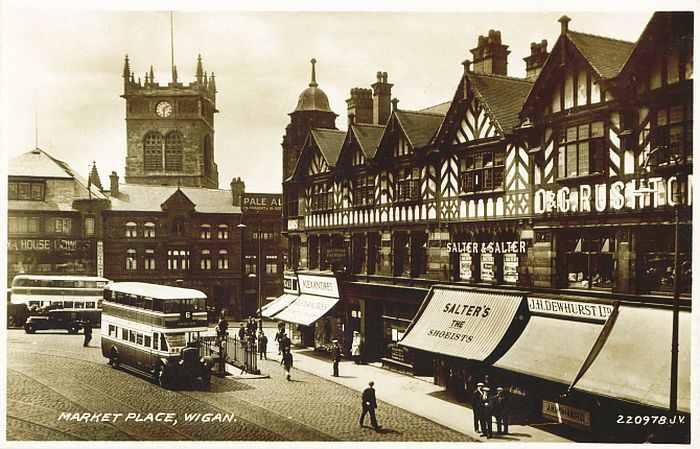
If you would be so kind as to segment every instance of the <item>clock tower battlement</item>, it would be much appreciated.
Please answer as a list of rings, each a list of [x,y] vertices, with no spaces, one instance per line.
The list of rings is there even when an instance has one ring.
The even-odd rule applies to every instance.
[[[127,151],[125,171],[125,181],[132,184],[177,185],[192,187],[218,188],[218,169],[214,159],[214,114],[219,112],[216,108],[216,85],[214,73],[208,74],[204,71],[201,56],[197,60],[195,81],[185,84],[178,81],[177,68],[172,66],[172,80],[163,86],[155,80],[153,67],[141,77],[136,78],[127,55],[124,61],[122,98],[126,99],[126,111]]]

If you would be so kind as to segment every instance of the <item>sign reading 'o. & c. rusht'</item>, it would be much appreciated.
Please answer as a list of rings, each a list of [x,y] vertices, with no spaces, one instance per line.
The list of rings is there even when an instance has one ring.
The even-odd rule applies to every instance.
[[[337,282],[334,276],[320,276],[299,274],[298,277],[300,293],[337,298],[339,298],[339,291]]]

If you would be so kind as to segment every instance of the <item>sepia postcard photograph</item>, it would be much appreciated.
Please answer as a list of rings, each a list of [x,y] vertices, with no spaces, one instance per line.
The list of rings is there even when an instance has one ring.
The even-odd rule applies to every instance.
[[[6,295],[2,322],[0,438],[1,447],[194,447],[226,441],[226,447],[332,447],[359,441],[372,447],[461,447],[465,444],[691,443],[692,301],[694,2],[642,3],[610,9],[603,3],[544,2],[538,7],[506,2],[490,4],[346,4],[340,9],[316,2],[270,5],[179,2],[53,3],[0,1],[0,134],[2,138],[2,280]]]

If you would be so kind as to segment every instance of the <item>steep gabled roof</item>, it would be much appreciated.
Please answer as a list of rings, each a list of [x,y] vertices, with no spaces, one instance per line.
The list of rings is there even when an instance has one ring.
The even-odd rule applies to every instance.
[[[312,128],[310,133],[329,167],[335,166],[346,136],[346,131],[330,129]]]
[[[397,110],[393,113],[413,148],[417,149],[429,144],[444,119],[444,114],[401,110]]]
[[[421,109],[416,112],[436,113],[440,114],[445,115],[450,108],[451,104],[451,101],[447,101],[442,103],[422,109]]]
[[[361,149],[365,156],[369,160],[374,158],[386,126],[382,125],[364,124],[353,124],[351,129],[356,138]]]
[[[66,163],[57,159],[44,150],[37,148],[22,154],[10,160],[8,166],[8,176],[13,177],[28,177],[41,178],[64,179],[73,179],[85,189],[85,196],[87,192],[88,183],[82,176],[78,175],[76,171]],[[99,199],[106,199],[105,195],[93,184],[90,189],[93,196]]]
[[[468,75],[473,91],[482,104],[490,113],[503,134],[509,134],[519,122],[519,114],[534,82],[524,79],[488,74],[480,74],[469,72]]]
[[[635,47],[635,43],[601,36],[572,31],[568,31],[566,35],[570,41],[579,51],[601,78],[608,79],[617,76]]]

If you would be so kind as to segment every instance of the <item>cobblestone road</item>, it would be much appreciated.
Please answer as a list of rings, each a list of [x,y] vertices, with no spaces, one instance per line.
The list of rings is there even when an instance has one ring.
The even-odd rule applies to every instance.
[[[123,371],[111,369],[101,356],[97,331],[91,348],[82,348],[82,335],[50,334],[42,333],[27,335],[21,331],[11,330],[8,334],[7,423],[7,440],[184,440],[333,441],[471,441],[469,437],[385,403],[379,403],[378,418],[384,429],[379,433],[358,426],[359,393],[310,374],[294,370],[292,382],[285,381],[280,365],[273,361],[265,362],[259,367],[272,378],[243,380],[213,378],[210,391],[171,391],[162,389],[145,379]],[[144,413],[174,412],[180,418],[177,425],[118,420],[113,423],[80,423],[58,420],[61,412],[98,413]],[[234,423],[183,423],[184,413],[201,413],[235,413]]]

